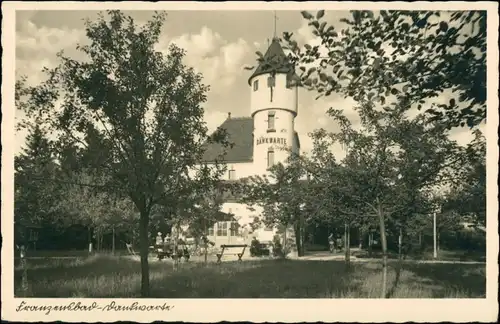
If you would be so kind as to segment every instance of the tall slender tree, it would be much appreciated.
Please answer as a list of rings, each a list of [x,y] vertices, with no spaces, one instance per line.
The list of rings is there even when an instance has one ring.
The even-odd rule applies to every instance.
[[[208,137],[202,104],[206,101],[207,86],[202,83],[202,76],[182,63],[185,51],[172,44],[165,53],[159,52],[157,46],[166,14],[156,12],[150,21],[139,28],[132,18],[117,10],[107,11],[107,18],[101,13],[95,21],[87,20],[85,24],[89,44],[76,47],[87,58],[78,60],[59,54],[60,63],[55,69],[45,69],[48,79],[41,84],[29,89],[29,97],[22,106],[28,116],[37,114],[45,127],[54,131],[58,142],[67,142],[87,149],[90,143],[85,134],[92,130],[92,146],[96,152],[108,152],[101,158],[91,159],[89,166],[107,182],[94,185],[127,195],[139,211],[140,217],[141,296],[149,297],[148,233],[151,210],[156,204],[167,203],[180,197],[179,190],[184,190],[187,179],[195,181],[189,174],[201,159],[206,141],[225,141],[220,132]],[[204,182],[220,177],[220,168],[216,166],[196,175],[205,177]],[[56,105],[58,99],[61,105]]]
[[[57,188],[51,180],[57,176],[57,168],[52,151],[52,146],[46,135],[38,124],[31,124],[27,135],[25,148],[23,149],[22,153],[15,157],[15,161],[14,165],[15,169],[14,184],[15,189],[14,218],[15,222],[22,227],[26,225],[41,225],[50,223],[54,213],[58,198],[58,192]],[[47,179],[47,181],[35,181],[41,177]],[[24,241],[24,237],[19,238]]]

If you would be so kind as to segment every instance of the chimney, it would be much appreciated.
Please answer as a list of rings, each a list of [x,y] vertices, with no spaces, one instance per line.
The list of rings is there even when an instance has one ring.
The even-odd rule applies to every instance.
[[[228,112],[228,116],[227,119],[231,119],[231,112]]]

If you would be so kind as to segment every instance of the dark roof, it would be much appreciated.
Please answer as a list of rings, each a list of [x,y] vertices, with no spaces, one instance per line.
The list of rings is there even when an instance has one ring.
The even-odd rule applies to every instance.
[[[234,162],[253,162],[253,119],[250,117],[238,117],[236,118],[228,118],[218,127],[226,130],[228,136],[228,140],[233,146],[227,148],[227,153],[223,160],[229,163]],[[203,156],[203,162],[214,162],[224,151],[223,145],[216,143],[209,143]]]
[[[264,55],[264,61],[267,62],[272,59],[274,61],[280,61],[284,63],[289,62],[288,58],[284,52],[279,42],[279,38],[273,38],[272,42]],[[247,82],[250,84],[250,80],[256,76],[270,72],[270,67],[266,67],[261,63],[253,73]],[[279,73],[290,73],[290,68],[286,66],[282,65],[277,71]]]

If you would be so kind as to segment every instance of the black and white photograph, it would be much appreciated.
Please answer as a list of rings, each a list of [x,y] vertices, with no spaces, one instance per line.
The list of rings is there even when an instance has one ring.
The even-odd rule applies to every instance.
[[[215,321],[254,320],[303,321],[420,321],[495,321],[498,315],[498,186],[498,4],[494,2],[400,2],[392,3],[360,2],[220,2],[136,2],[97,2],[12,2],[2,6],[3,81],[2,86],[2,269],[2,287],[2,313],[23,320],[83,320],[79,312],[99,321],[134,320],[169,320],[169,312],[178,320]],[[378,316],[356,315],[362,309],[374,308]],[[198,302],[210,316],[194,315]]]

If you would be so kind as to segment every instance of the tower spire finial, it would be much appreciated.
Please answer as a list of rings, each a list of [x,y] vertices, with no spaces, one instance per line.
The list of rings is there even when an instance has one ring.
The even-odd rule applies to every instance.
[[[277,22],[278,18],[275,10],[274,13],[274,33],[273,38],[276,39],[277,37]]]

